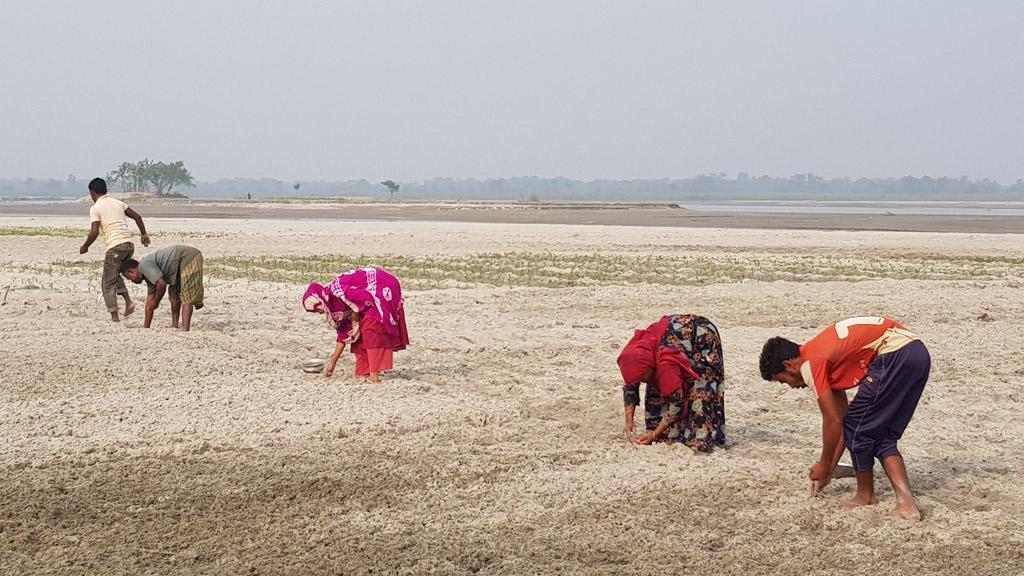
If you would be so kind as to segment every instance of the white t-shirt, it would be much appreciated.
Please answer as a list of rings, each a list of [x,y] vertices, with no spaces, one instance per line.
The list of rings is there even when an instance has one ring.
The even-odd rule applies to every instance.
[[[127,223],[127,218],[125,212],[128,207],[126,203],[118,199],[107,196],[101,196],[90,209],[90,222],[100,222],[100,231],[108,250],[113,247],[126,242],[130,242],[132,238]]]

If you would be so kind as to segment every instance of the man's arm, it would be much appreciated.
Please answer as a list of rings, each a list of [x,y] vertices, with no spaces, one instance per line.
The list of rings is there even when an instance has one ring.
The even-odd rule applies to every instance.
[[[830,463],[830,470],[834,471],[845,450],[845,440],[842,431],[842,423],[845,418],[848,408],[848,399],[845,391],[833,391],[833,395],[838,411],[838,415],[840,422],[840,432],[837,444]]]
[[[144,328],[151,328],[152,319],[155,309],[158,308],[161,301],[166,291],[167,285],[163,278],[159,278],[156,283],[153,290],[148,293],[146,303],[144,317]]]
[[[817,491],[829,483],[836,463],[843,448],[842,420],[847,408],[847,401],[845,391],[830,390],[819,396],[818,402],[822,417],[822,448],[819,460],[810,470],[809,475],[812,482],[817,482]]]
[[[146,230],[144,222],[140,214],[139,214],[130,208],[126,208],[125,213],[126,215],[135,221],[139,229],[141,236],[141,243],[147,247],[150,245],[150,239]]]
[[[84,243],[80,248],[80,254],[84,254],[88,252],[88,250],[91,245],[97,238],[99,234],[100,230],[100,221],[95,221],[91,223],[91,228],[89,233]]]

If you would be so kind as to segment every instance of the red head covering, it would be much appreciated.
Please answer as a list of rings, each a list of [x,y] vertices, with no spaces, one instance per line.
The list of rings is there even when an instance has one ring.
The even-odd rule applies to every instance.
[[[664,398],[681,388],[686,380],[696,380],[700,378],[692,369],[689,360],[677,350],[661,346],[661,340],[668,328],[669,320],[667,316],[643,330],[636,330],[633,338],[626,345],[617,360],[625,385],[631,385],[642,381],[651,384],[655,384]]]

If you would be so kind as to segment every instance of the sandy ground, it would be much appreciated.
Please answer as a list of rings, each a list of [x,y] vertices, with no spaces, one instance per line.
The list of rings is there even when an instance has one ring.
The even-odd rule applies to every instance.
[[[166,307],[158,310],[157,329],[143,331],[140,312],[118,326],[108,322],[91,271],[45,267],[60,259],[97,262],[102,245],[79,257],[77,236],[0,236],[0,288],[14,286],[0,317],[0,574],[909,574],[1021,574],[1024,563],[1024,426],[1021,422],[1024,336],[1024,235],[739,230],[409,222],[384,230],[371,223],[162,219],[147,221],[161,245],[182,241],[200,248],[209,260],[228,255],[364,254],[372,256],[552,252],[567,254],[717,254],[724,250],[784,258],[823,253],[863,260],[915,253],[1004,259],[1007,267],[994,277],[852,281],[742,281],[666,287],[645,284],[641,269],[613,284],[555,289],[490,286],[407,291],[411,348],[396,355],[397,369],[380,385],[359,384],[347,376],[351,355],[333,379],[301,373],[300,359],[329,352],[334,340],[325,325],[299,308],[302,285],[209,277],[206,309],[196,313],[192,334],[168,330]],[[804,474],[817,455],[820,424],[813,394],[759,381],[756,357],[765,338],[780,334],[803,340],[837,319],[870,313],[896,317],[921,334],[935,358],[932,378],[902,445],[924,520],[916,524],[890,518],[893,496],[879,469],[880,505],[850,511],[838,504],[853,491],[852,480],[836,481],[820,499],[809,496]],[[702,314],[714,320],[724,334],[729,447],[704,456],[679,446],[635,447],[621,440],[621,392],[614,358],[633,330],[669,312]],[[6,217],[0,226],[83,226],[84,218]]]

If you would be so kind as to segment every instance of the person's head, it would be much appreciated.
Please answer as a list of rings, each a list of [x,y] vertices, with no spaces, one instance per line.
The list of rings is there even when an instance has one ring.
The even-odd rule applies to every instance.
[[[806,384],[800,371],[800,345],[781,337],[773,337],[766,342],[761,352],[759,365],[762,378],[767,381],[775,381],[785,383],[792,388],[805,388]]]
[[[308,312],[321,314],[327,312],[327,302],[330,297],[330,294],[326,287],[318,283],[310,283],[303,296],[302,301],[303,308]]]
[[[328,289],[324,286],[318,283],[311,283],[304,294],[302,301],[303,307],[307,312],[321,314],[325,317],[329,325],[336,328],[343,317],[344,307],[340,306],[336,299],[333,299]]]
[[[644,331],[637,331],[633,338],[624,347],[617,360],[622,378],[625,385],[632,385],[640,382],[653,383],[656,371],[656,351],[659,339],[645,337],[651,333]]]
[[[107,185],[105,180],[97,177],[91,180],[88,185],[90,196],[94,202],[99,198],[105,196],[107,193]]]
[[[143,278],[139,268],[139,261],[132,259],[124,260],[121,265],[120,272],[124,277],[136,284],[140,284],[142,282]]]

